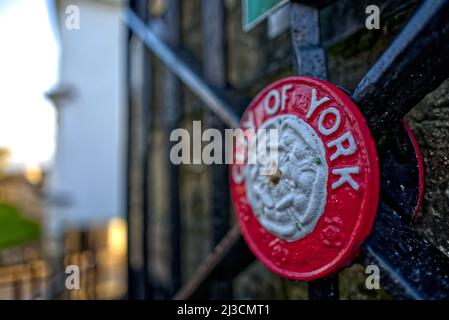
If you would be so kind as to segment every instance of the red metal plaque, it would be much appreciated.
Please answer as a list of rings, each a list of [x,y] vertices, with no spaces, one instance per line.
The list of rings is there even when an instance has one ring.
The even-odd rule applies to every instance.
[[[327,276],[350,264],[359,252],[360,246],[371,230],[378,204],[379,190],[379,177],[378,160],[373,139],[362,115],[350,99],[338,88],[321,80],[305,77],[292,77],[278,81],[262,91],[251,103],[244,114],[241,124],[242,129],[254,128],[258,139],[261,129],[276,129],[278,150],[276,160],[270,167],[269,175],[263,171],[263,164],[255,163],[231,164],[230,181],[233,202],[243,235],[252,252],[272,271],[286,278],[308,281]],[[243,152],[239,146],[233,148],[236,155]]]

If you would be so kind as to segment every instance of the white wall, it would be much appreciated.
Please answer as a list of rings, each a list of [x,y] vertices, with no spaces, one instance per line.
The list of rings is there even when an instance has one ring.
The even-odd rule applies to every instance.
[[[101,223],[113,217],[123,215],[124,190],[123,185],[124,162],[125,156],[123,148],[124,124],[124,96],[123,51],[124,29],[120,19],[120,6],[116,4],[108,4],[92,1],[61,1],[59,16],[60,20],[61,50],[60,85],[74,89],[74,96],[58,106],[58,121],[56,154],[49,187],[50,199],[64,199],[65,205],[50,204],[49,230],[57,231],[66,226],[74,226],[79,227],[85,224]],[[65,27],[65,7],[74,3],[80,7],[80,30],[70,30]]]

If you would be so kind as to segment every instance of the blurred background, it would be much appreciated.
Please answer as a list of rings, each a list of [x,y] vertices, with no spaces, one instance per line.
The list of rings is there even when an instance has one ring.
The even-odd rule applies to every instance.
[[[57,1],[1,0],[0,5],[0,37],[2,44],[0,52],[0,234],[0,299],[21,299],[54,298],[96,299],[121,298],[126,294],[126,230],[123,205],[123,112],[122,42],[123,32],[119,17],[121,10],[121,1]],[[66,265],[77,265],[80,270],[80,290],[65,290]]]
[[[167,157],[170,128],[182,127],[191,130],[192,120],[214,121],[196,96],[176,79],[160,61],[146,49],[141,40],[128,32],[122,17],[127,0],[0,0],[0,299],[75,299],[170,298],[198,272],[200,266],[221,238],[236,223],[228,200],[217,204],[211,193],[212,166],[194,165],[171,166]],[[209,69],[209,82],[233,99],[236,112],[241,113],[252,98],[269,83],[294,73],[288,10],[259,24],[248,33],[242,30],[242,2],[238,0],[222,0],[225,22],[225,65],[218,80],[212,76],[219,66],[205,64],[215,54],[205,39],[202,12],[206,0],[131,1],[143,17],[151,18],[153,31],[170,44],[178,55],[200,74]],[[328,60],[329,81],[342,87],[352,89],[395,37],[416,7],[417,1],[407,1],[407,5],[382,17],[381,30],[365,29],[365,7],[373,2],[382,5],[382,1],[342,0],[321,10],[321,33]],[[449,97],[447,80],[415,108],[406,119],[415,134],[423,155],[425,170],[425,194],[419,217],[412,223],[415,230],[446,254],[449,254],[449,177],[446,172],[449,161]],[[228,296],[244,299],[307,299],[307,285],[276,277],[260,261],[255,261],[224,286],[215,278],[215,294],[229,290]],[[364,269],[356,263],[339,274],[341,299],[390,299],[385,290],[366,290]],[[172,3],[180,3],[178,33],[175,37],[163,33],[166,23],[174,20],[168,9]],[[71,264],[80,268],[80,290],[66,289],[66,269]],[[225,211],[219,226],[210,213],[218,207]],[[221,184],[224,199],[229,196],[226,178]],[[127,72],[127,63],[134,72]]]

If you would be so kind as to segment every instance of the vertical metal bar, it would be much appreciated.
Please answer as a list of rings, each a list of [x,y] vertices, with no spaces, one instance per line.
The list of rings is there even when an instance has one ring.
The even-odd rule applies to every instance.
[[[141,173],[139,167],[143,160],[142,133],[142,123],[140,120],[140,111],[138,108],[141,102],[134,99],[132,82],[133,70],[132,66],[134,53],[132,49],[133,37],[132,31],[128,29],[127,40],[126,61],[127,109],[127,135],[126,184],[126,207],[128,227],[128,297],[131,299],[146,299],[145,280],[145,272],[143,264],[143,247],[144,239],[142,197],[142,186],[140,178],[137,176]],[[143,1],[131,0],[129,4],[130,9],[138,12]]]
[[[296,3],[292,3],[291,8],[291,25],[292,43],[294,51],[294,64],[297,74],[304,76],[309,76],[322,79],[327,79],[327,67],[325,51],[321,46],[320,41],[319,9]]]
[[[135,299],[136,293],[135,295],[134,277],[135,279],[131,258],[132,253],[131,220],[131,203],[130,199],[131,185],[131,161],[132,125],[131,108],[132,104],[131,93],[131,49],[130,45],[131,45],[132,32],[128,26],[126,29],[126,53],[125,51],[126,58],[125,64],[126,98],[127,102],[126,109],[126,146],[125,181],[125,205],[127,225],[127,272],[128,294],[128,299]],[[128,1],[128,7],[132,10],[134,1]]]
[[[180,180],[179,167],[173,164],[169,161],[168,167],[169,180],[169,186],[168,203],[170,215],[170,232],[171,254],[171,293],[173,294],[178,291],[181,286],[181,232],[180,209],[180,198],[179,194],[180,184]],[[182,90],[180,81],[177,78],[169,69],[165,68],[164,73],[164,99],[165,103],[164,118],[164,123],[167,136],[173,130],[178,127],[181,117]],[[168,0],[166,41],[171,47],[176,48],[181,45],[181,4],[180,0]],[[168,142],[168,157],[171,148],[174,142]]]
[[[212,86],[218,88],[222,88],[226,86],[227,77],[226,62],[225,29],[225,10],[223,0],[202,0],[203,51],[203,70],[206,81]],[[215,164],[210,171],[211,199],[211,209],[212,247],[216,246],[228,232],[230,226],[229,205],[228,170],[226,164]],[[219,271],[213,279],[211,286],[211,299],[231,299],[233,295],[232,292],[232,280],[227,273],[226,263],[224,263]],[[206,121],[207,127],[216,129],[222,131],[222,137],[224,137],[225,124],[214,114],[210,111],[206,111]],[[222,144],[224,147],[225,143],[223,138]]]
[[[153,296],[149,263],[150,259],[150,250],[149,246],[150,240],[150,231],[151,209],[149,203],[150,192],[149,188],[150,172],[150,157],[151,113],[151,90],[152,72],[151,53],[145,45],[142,46],[143,54],[143,73],[141,89],[141,112],[142,142],[142,199],[142,212],[143,232],[142,241],[143,275],[144,299],[151,299]],[[146,23],[149,23],[149,15],[148,0],[140,0],[138,10],[140,18]]]
[[[292,3],[291,8],[291,25],[292,43],[294,50],[294,64],[297,74],[305,76],[311,76],[316,78],[327,79],[327,67],[325,51],[321,46],[320,41],[319,9],[312,7],[296,3]],[[334,300],[338,299],[338,275],[327,279],[314,281],[309,283],[309,299],[318,300]]]

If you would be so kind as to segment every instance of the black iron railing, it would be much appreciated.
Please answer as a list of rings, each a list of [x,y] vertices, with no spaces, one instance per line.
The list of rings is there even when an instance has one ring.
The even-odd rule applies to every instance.
[[[181,116],[181,84],[186,86],[207,106],[207,125],[221,130],[238,127],[239,119],[238,113],[223,93],[226,82],[226,46],[224,9],[222,0],[203,0],[202,21],[204,49],[203,74],[198,72],[181,57],[181,0],[168,0],[167,19],[150,18],[148,14],[148,1],[134,1],[124,10],[123,19],[128,28],[127,53],[127,77],[130,106],[132,102],[130,82],[132,72],[143,72],[142,116],[137,124],[130,108],[127,173],[129,178],[135,156],[140,157],[139,164],[145,168],[141,187],[144,201],[141,213],[142,224],[135,225],[129,220],[129,299],[170,298],[183,299],[200,297],[219,298],[232,298],[232,279],[255,259],[242,239],[237,225],[229,226],[229,194],[226,166],[218,166],[213,169],[210,182],[213,249],[193,277],[181,283],[181,262],[179,172],[176,166],[170,165],[168,170],[171,235],[171,283],[160,284],[149,272],[148,262],[151,258],[148,246],[148,234],[151,209],[148,204],[149,180],[148,164],[151,160],[147,145],[151,133],[150,86],[152,70],[150,56],[154,54],[164,65],[165,131],[178,127]],[[366,75],[351,96],[366,117],[375,138],[387,133],[392,134],[404,115],[418,102],[449,76],[449,1],[439,0],[420,1],[416,10],[399,35]],[[382,195],[375,224],[371,235],[365,243],[358,262],[364,265],[375,263],[383,270],[382,285],[393,297],[421,299],[434,298],[449,298],[449,259],[416,233],[409,224],[412,211],[407,205],[388,196],[388,186],[382,185]],[[334,1],[295,1],[291,8],[291,27],[294,62],[296,73],[326,79],[327,73],[325,50],[321,47],[319,10]],[[314,299],[338,299],[338,279],[334,277],[309,283],[309,298]],[[131,38],[138,38],[144,45],[144,69],[131,70]],[[406,9],[418,2],[386,0],[384,5],[390,15]],[[132,148],[137,125],[141,126],[139,133],[143,143],[138,152]],[[134,189],[128,178],[128,212],[130,212]],[[338,35],[330,33],[324,43],[335,43]],[[143,263],[137,266],[132,260],[133,255],[141,255]],[[142,246],[132,245],[139,240]],[[355,26],[350,32],[358,30]]]

